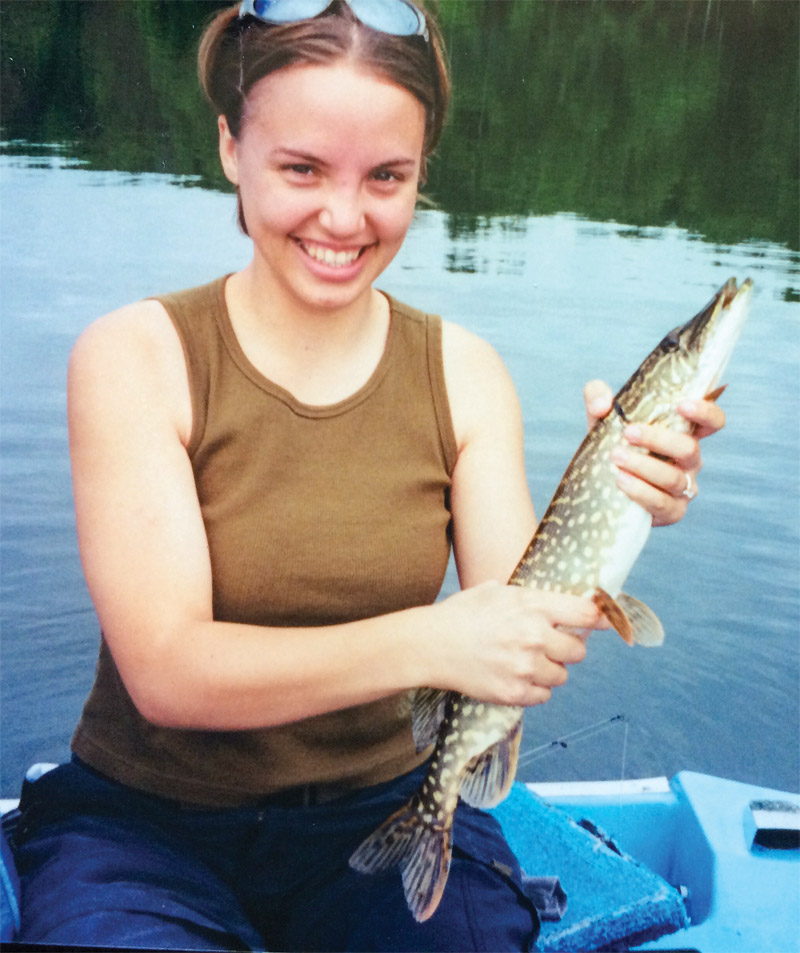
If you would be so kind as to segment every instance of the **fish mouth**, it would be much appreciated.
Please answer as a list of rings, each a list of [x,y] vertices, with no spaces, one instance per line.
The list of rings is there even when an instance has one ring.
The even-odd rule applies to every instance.
[[[716,294],[706,307],[689,322],[685,329],[690,331],[687,343],[689,348],[696,347],[707,328],[714,334],[714,325],[732,311],[732,307],[738,302],[743,306],[748,305],[753,282],[748,278],[737,288],[735,278],[730,278]]]
[[[689,350],[694,352],[697,362],[695,383],[698,389],[702,389],[704,393],[690,396],[705,396],[716,390],[722,378],[749,311],[753,285],[751,279],[746,279],[737,289],[735,279],[730,279],[720,290],[708,307],[696,317],[697,327],[692,327],[689,338]]]

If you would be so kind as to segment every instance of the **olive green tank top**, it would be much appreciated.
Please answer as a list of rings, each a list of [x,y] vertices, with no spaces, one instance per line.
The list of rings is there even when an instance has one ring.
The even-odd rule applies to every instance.
[[[390,299],[391,319],[383,356],[367,384],[345,400],[328,406],[307,406],[263,376],[247,359],[233,331],[224,298],[225,277],[210,284],[159,298],[174,323],[184,348],[191,393],[194,426],[188,447],[209,544],[213,583],[213,612],[216,620],[280,627],[333,625],[433,602],[441,587],[450,551],[449,486],[457,452],[443,375],[440,321]],[[153,794],[193,804],[220,807],[252,803],[264,795],[300,785],[329,784],[346,790],[385,781],[421,762],[411,736],[408,700],[405,694],[275,727],[241,731],[202,731],[157,727],[139,715],[102,638],[95,680],[73,738],[73,750],[86,763],[114,779]]]

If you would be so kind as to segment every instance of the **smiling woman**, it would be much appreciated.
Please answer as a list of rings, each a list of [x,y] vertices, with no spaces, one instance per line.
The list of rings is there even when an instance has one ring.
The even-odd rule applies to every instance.
[[[249,295],[250,311],[267,302],[269,311],[355,308],[353,315],[378,307],[388,319],[385,301],[371,286],[397,253],[411,223],[416,202],[425,127],[424,106],[401,87],[345,61],[329,66],[305,65],[282,69],[258,81],[249,94],[245,122],[235,139],[225,116],[219,117],[220,151],[224,172],[239,191],[243,219],[256,251],[250,270],[231,280],[231,294]]]
[[[17,856],[23,883],[22,940],[85,947],[457,950],[529,949],[540,924],[511,851],[491,816],[460,803],[455,813],[454,857],[446,891],[434,916],[420,924],[411,916],[397,875],[363,878],[347,865],[355,846],[414,790],[431,749],[414,746],[407,692],[420,686],[452,689],[487,703],[541,705],[585,656],[584,640],[571,632],[601,624],[591,599],[504,585],[536,525],[525,476],[520,409],[509,375],[494,350],[473,335],[384,295],[373,284],[404,243],[427,160],[441,132],[449,89],[436,23],[408,0],[254,0],[225,10],[211,23],[199,53],[204,87],[217,109],[222,168],[239,191],[240,221],[252,240],[252,261],[243,269],[198,287],[133,303],[90,324],[73,349],[69,372],[69,422],[76,518],[83,567],[103,634],[95,681],[73,738],[74,760],[25,788]],[[663,458],[650,470],[642,453],[629,455],[626,491],[662,523],[680,519],[689,503],[682,492],[701,466],[697,439],[643,426],[632,440]],[[452,544],[464,591],[436,604]],[[701,401],[686,414],[705,434],[720,428],[722,413]],[[609,408],[607,388],[593,388],[601,413]]]
[[[424,107],[425,125],[424,145],[421,156],[421,182],[425,182],[428,159],[441,138],[450,97],[450,83],[441,33],[434,19],[424,17],[417,8],[403,0],[382,4],[367,0],[354,6],[347,4],[341,18],[326,18],[324,31],[320,27],[320,19],[306,19],[316,7],[328,8],[328,3],[280,2],[246,3],[220,13],[204,35],[199,52],[200,81],[206,96],[219,116],[224,116],[234,139],[239,136],[251,86],[278,70],[294,65],[328,63],[343,58],[409,92]],[[382,22],[387,22],[392,29],[359,29],[358,11],[375,11]],[[272,25],[268,32],[258,27],[256,20]],[[358,103],[362,110],[368,107],[368,100]],[[246,231],[240,207],[240,226]],[[417,25],[421,16],[423,23],[420,33]]]

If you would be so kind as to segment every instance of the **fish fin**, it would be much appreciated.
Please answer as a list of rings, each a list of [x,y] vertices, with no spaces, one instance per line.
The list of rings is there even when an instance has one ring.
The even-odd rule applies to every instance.
[[[598,586],[592,599],[623,639],[630,645],[636,644],[648,647],[660,646],[664,640],[664,631],[658,616],[644,603],[625,593],[620,593],[615,599]]]
[[[412,704],[412,730],[416,748],[419,753],[435,740],[445,715],[445,708],[448,692],[444,690],[431,688],[419,688],[415,693]]]
[[[623,592],[618,595],[617,602],[624,612],[631,625],[634,640],[636,644],[647,647],[656,647],[664,643],[665,634],[661,621],[651,608],[639,600]]]
[[[361,844],[350,857],[349,864],[356,871],[367,874],[383,871],[395,865],[400,865],[405,897],[411,913],[418,922],[426,921],[437,909],[446,884],[451,860],[451,827],[426,825],[422,819],[416,798],[412,798],[405,806],[389,818],[367,838]]]
[[[709,401],[717,401],[718,399],[727,388],[727,384],[723,384],[706,395],[705,399]]]
[[[477,808],[487,808],[496,806],[508,795],[515,776],[522,732],[522,717],[504,738],[492,745],[468,763],[461,783],[460,796],[468,804]]]
[[[630,645],[634,645],[634,640],[632,627],[624,611],[617,601],[603,589],[597,586],[592,600],[621,637]]]

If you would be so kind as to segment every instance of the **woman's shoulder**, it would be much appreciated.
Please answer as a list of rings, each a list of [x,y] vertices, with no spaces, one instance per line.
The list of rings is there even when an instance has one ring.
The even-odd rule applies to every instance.
[[[71,400],[85,395],[99,410],[103,405],[112,411],[115,404],[132,401],[142,406],[161,406],[170,411],[184,432],[191,417],[186,395],[186,366],[180,339],[164,305],[156,299],[145,299],[118,308],[92,321],[81,333],[73,346],[69,362],[68,377]]]
[[[516,394],[511,377],[502,358],[496,349],[486,340],[462,326],[450,321],[442,321],[442,353],[448,387],[453,386],[470,389],[484,397],[489,397],[489,392],[496,393],[502,398],[512,396],[516,399]]]
[[[518,420],[520,412],[519,402],[513,381],[501,356],[489,342],[458,324],[448,321],[442,321],[442,352],[446,384],[457,441],[461,447],[481,431],[495,426],[500,418]]]
[[[95,319],[89,323],[76,340],[72,350],[71,362],[97,360],[112,357],[116,366],[143,360],[151,360],[173,342],[177,343],[177,337],[164,305],[156,299],[147,299],[125,305]]]
[[[472,372],[482,376],[504,375],[505,367],[502,360],[493,346],[476,334],[456,323],[446,320],[435,314],[430,314],[388,295],[387,294],[393,316],[402,318],[402,326],[416,326],[424,336],[424,327],[434,325],[440,327],[442,355],[446,373],[449,369],[453,375]]]
[[[505,366],[496,349],[486,340],[473,332],[454,322],[442,319],[442,332],[443,354],[445,359],[457,364],[465,363],[470,365],[472,369],[486,367],[486,374],[503,370]]]
[[[160,349],[167,342],[175,342],[182,326],[196,313],[213,315],[220,306],[226,275],[211,282],[174,292],[155,295],[123,306],[93,321],[84,331],[78,340],[81,349],[96,349],[113,348],[125,343],[134,348],[134,353],[153,348]]]

